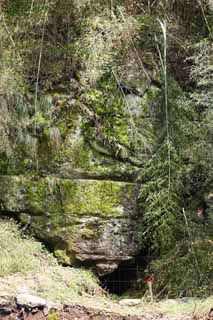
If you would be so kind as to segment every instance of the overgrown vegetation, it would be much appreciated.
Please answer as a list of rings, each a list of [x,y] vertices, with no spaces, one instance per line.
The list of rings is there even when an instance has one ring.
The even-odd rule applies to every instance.
[[[1,116],[1,173],[22,173],[28,170],[36,175],[39,171],[38,158],[39,151],[56,153],[60,160],[60,150],[66,153],[65,144],[73,119],[64,115],[72,113],[73,104],[83,119],[81,129],[85,141],[94,151],[120,162],[131,164],[135,172],[137,183],[141,184],[138,203],[144,219],[139,231],[143,247],[158,259],[150,264],[150,272],[163,275],[155,288],[157,295],[208,295],[212,293],[211,281],[212,277],[212,208],[206,201],[213,184],[213,150],[212,146],[213,124],[213,91],[212,2],[207,0],[187,1],[95,1],[56,0],[31,2],[10,0],[1,16],[1,58],[3,62],[0,74],[0,93],[10,100],[16,111],[5,109]],[[26,272],[35,264],[33,251],[40,252],[41,247],[33,247],[26,253],[22,246],[30,246],[29,239],[17,244],[18,261],[28,259],[25,253],[29,255],[29,264],[24,265]],[[5,264],[11,265],[11,272],[21,270],[23,265],[10,264],[6,252],[3,256],[2,274],[10,269]],[[197,209],[203,209],[203,216],[200,220],[196,216]],[[164,39],[159,21],[166,24]],[[14,228],[14,240],[18,237]],[[188,276],[181,279],[183,272]],[[7,234],[7,224],[3,232]],[[11,238],[11,250],[14,243]],[[165,267],[166,259],[170,263]]]
[[[212,224],[212,208],[208,211],[211,215],[207,216],[207,206],[205,199],[212,185],[212,136],[212,121],[211,117],[212,111],[211,76],[212,63],[211,58],[211,44],[207,37],[204,41],[200,40],[196,46],[190,44],[191,38],[188,44],[190,48],[185,57],[190,54],[190,50],[194,50],[194,56],[189,59],[193,64],[189,68],[189,81],[193,81],[185,93],[170,81],[168,87],[165,86],[159,101],[160,108],[157,117],[158,126],[154,128],[158,137],[155,152],[143,171],[141,179],[146,182],[141,189],[140,198],[142,207],[145,212],[144,223],[142,227],[142,237],[146,239],[145,246],[153,247],[150,252],[159,257],[150,264],[149,272],[153,272],[156,282],[156,294],[172,296],[180,295],[208,295],[212,293],[211,280],[213,276],[211,262],[213,257],[211,248]],[[204,215],[196,218],[200,209]],[[168,37],[172,36],[167,29]],[[168,112],[166,116],[166,109],[168,105]],[[205,229],[201,224],[205,222]],[[159,273],[161,278],[158,283]],[[209,29],[209,38],[211,34]],[[166,54],[164,46],[164,55]]]
[[[22,239],[21,237],[21,233],[17,226],[14,222],[5,220],[0,222],[0,257],[0,276],[8,275],[19,272],[25,272],[39,269],[40,261],[38,257],[40,256],[41,260],[47,258],[48,260],[48,255],[45,256],[42,248],[41,243],[34,241],[26,237]]]

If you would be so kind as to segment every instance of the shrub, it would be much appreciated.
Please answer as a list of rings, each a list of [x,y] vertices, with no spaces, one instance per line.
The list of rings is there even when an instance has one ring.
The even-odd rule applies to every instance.
[[[213,242],[210,240],[203,240],[196,240],[191,243],[185,240],[178,243],[175,247],[162,257],[152,262],[149,270],[154,276],[154,286],[153,288],[156,296],[160,297],[165,296],[171,297],[196,296],[204,297],[209,296],[213,293],[213,286],[212,282],[213,272]]]

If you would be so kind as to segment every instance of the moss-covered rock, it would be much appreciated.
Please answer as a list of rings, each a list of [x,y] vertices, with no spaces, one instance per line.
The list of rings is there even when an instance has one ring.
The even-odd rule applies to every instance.
[[[0,209],[2,213],[15,216],[24,224],[32,230],[36,237],[44,241],[51,247],[60,261],[66,264],[75,264],[80,262],[86,262],[93,266],[96,264],[99,274],[111,272],[121,261],[131,259],[138,250],[137,229],[138,217],[135,203],[136,191],[136,185],[122,182],[93,180],[76,180],[62,179],[51,177],[36,179],[19,176],[0,176],[0,183],[1,194],[0,199]]]
[[[30,229],[37,238],[48,244],[60,262],[72,265],[82,263],[95,267],[100,275],[113,271],[121,261],[132,259],[139,249],[137,233],[139,219],[137,215],[136,200],[137,186],[133,183],[137,166],[130,160],[129,141],[129,121],[121,97],[114,91],[115,97],[105,105],[99,101],[91,101],[91,95],[86,97],[86,106],[81,96],[78,101],[67,96],[58,94],[39,98],[36,113],[30,102],[28,108],[22,101],[16,111],[12,112],[6,101],[0,105],[0,109],[8,111],[11,121],[5,124],[4,131],[9,129],[12,133],[7,141],[8,154],[5,145],[1,151],[5,156],[1,158],[0,167],[1,172],[0,185],[0,215],[14,216]],[[112,115],[104,115],[111,102],[113,112],[119,111],[121,117],[115,121]],[[94,122],[97,116],[104,122],[99,132],[99,123]],[[20,112],[25,112],[21,116],[22,121],[18,121]],[[97,104],[96,113],[92,112]]]

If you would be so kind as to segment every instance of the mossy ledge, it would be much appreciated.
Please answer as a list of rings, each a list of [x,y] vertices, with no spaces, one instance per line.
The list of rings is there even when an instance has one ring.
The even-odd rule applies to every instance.
[[[137,253],[139,246],[137,239],[137,223],[140,218],[136,209],[136,185],[131,183],[102,180],[85,180],[79,179],[73,180],[50,177],[38,178],[19,176],[0,176],[0,187],[1,191],[0,200],[0,214],[12,215],[18,219],[30,229],[36,237],[47,243],[61,262],[67,264],[73,265],[81,263],[86,263],[92,266],[95,265],[99,274],[103,274],[113,271],[118,265],[122,261],[130,259]]]

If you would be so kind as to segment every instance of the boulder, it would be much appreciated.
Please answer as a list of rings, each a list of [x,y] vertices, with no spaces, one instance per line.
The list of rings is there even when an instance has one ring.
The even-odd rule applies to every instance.
[[[32,309],[35,308],[42,308],[46,307],[46,300],[40,297],[25,293],[23,294],[18,294],[16,298],[17,305],[23,307]]]
[[[85,264],[94,267],[99,275],[103,275],[114,271],[122,261],[130,260],[136,255],[139,250],[138,231],[138,225],[141,219],[138,215],[136,204],[137,187],[132,183],[103,180],[63,179],[52,177],[38,178],[19,176],[0,176],[0,212],[17,217],[26,227],[33,231],[34,235],[39,239],[46,243],[51,247],[59,261],[68,265]]]

